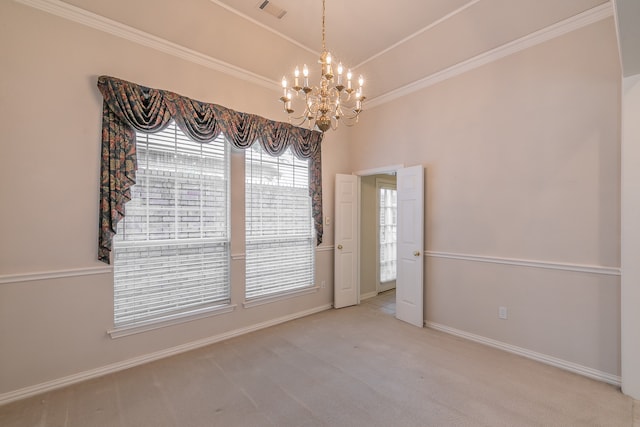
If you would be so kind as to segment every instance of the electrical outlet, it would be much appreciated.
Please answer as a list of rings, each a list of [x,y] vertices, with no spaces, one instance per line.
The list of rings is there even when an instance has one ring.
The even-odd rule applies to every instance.
[[[501,319],[506,320],[507,318],[507,308],[503,306],[500,306],[498,309],[498,318]]]
[[[331,224],[331,218],[328,216],[326,216],[325,219],[325,225],[330,226]]]

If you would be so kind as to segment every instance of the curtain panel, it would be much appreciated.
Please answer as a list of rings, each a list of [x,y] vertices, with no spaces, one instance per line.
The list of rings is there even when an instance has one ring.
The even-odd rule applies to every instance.
[[[247,149],[257,142],[272,156],[279,156],[290,147],[297,158],[309,160],[309,192],[312,202],[312,212],[318,245],[322,242],[323,229],[322,214],[321,149],[323,133],[293,126],[288,123],[272,121],[259,116],[235,111],[215,104],[201,102],[167,91],[149,88],[109,76],[100,76],[97,85],[103,97],[103,111],[101,167],[99,235],[98,259],[109,264],[113,238],[118,221],[125,216],[125,203],[131,199],[130,187],[136,183],[136,132],[153,133],[162,130],[173,120],[187,136],[200,143],[210,142],[221,134],[236,148]]]

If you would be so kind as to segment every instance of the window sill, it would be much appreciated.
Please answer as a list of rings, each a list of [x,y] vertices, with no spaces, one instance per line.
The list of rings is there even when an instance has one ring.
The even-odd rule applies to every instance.
[[[128,326],[119,327],[106,331],[112,339],[128,336],[157,329],[188,322],[217,315],[229,313],[235,310],[238,305],[222,305],[198,310],[169,317],[163,320],[151,321]]]
[[[320,288],[318,285],[313,287],[309,287],[302,289],[285,292],[274,295],[256,298],[243,302],[243,308],[249,308],[271,303],[291,298],[309,294],[317,292]]]

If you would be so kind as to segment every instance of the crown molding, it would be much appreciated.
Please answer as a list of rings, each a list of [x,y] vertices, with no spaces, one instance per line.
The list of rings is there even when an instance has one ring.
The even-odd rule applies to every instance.
[[[354,70],[381,56],[399,46],[407,42],[421,34],[433,28],[460,13],[482,0],[471,0],[462,6],[417,31],[410,35],[375,54],[353,67]]]
[[[260,27],[297,46],[313,54],[320,58],[321,52],[313,49],[278,31],[235,9],[231,7],[223,2],[219,0],[210,0],[211,2],[244,19],[250,22],[255,25]]]
[[[280,90],[280,83],[242,68],[115,21],[58,0],[13,0],[16,2],[122,38],[206,67],[263,87],[274,90]],[[443,70],[371,99],[366,104],[367,108],[374,108],[484,65],[612,16],[614,7],[608,2],[567,19],[447,68]],[[270,30],[285,39],[309,51],[313,51],[277,32]],[[209,0],[235,13],[239,12],[222,5],[218,0]],[[263,27],[263,25],[248,17],[239,15]],[[408,38],[414,37],[426,29],[423,29]],[[464,8],[474,4],[471,0]]]
[[[366,104],[367,108],[373,108],[423,89],[464,73],[471,70],[534,46],[610,17],[614,14],[612,5],[608,2],[518,39],[454,65],[445,69],[369,100]]]
[[[13,0],[19,3],[110,34],[159,51],[229,75],[269,89],[279,90],[280,83],[239,67],[188,48],[129,26],[82,9],[59,0]]]

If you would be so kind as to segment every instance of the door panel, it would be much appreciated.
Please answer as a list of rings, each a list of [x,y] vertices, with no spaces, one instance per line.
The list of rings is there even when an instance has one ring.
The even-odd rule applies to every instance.
[[[398,219],[398,264],[396,286],[396,318],[423,328],[424,322],[423,304],[424,286],[423,282],[424,244],[423,240],[424,232],[424,200],[423,169],[421,165],[398,170],[397,177]]]
[[[345,175],[337,174],[336,178],[335,199],[335,231],[334,240],[335,244],[334,257],[334,307],[339,308],[359,304],[358,273],[359,216],[359,212],[357,192],[358,177],[353,175]]]

